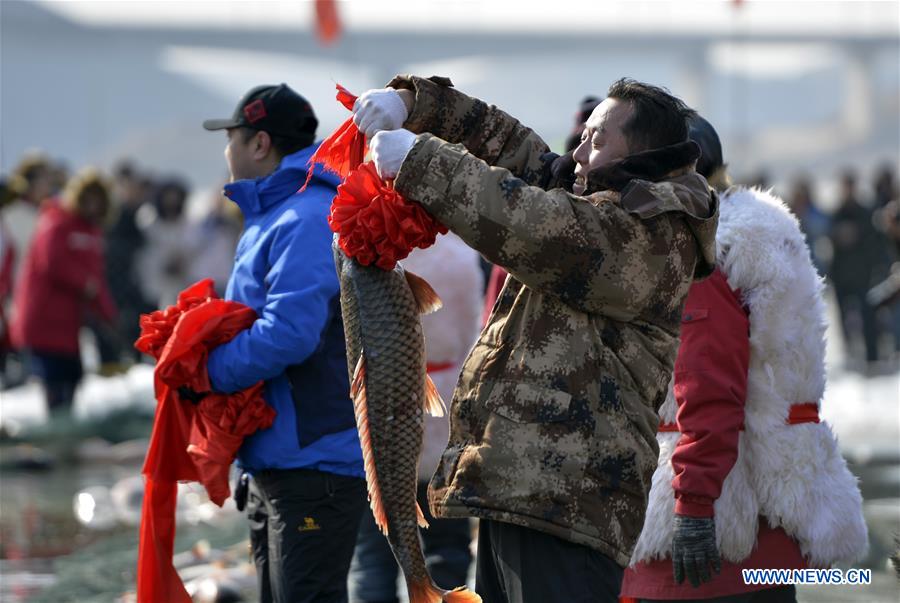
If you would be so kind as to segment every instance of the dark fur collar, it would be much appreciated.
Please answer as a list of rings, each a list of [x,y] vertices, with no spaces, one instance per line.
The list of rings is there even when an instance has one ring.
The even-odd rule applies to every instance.
[[[606,190],[621,191],[630,182],[635,179],[655,182],[663,180],[677,170],[691,168],[701,154],[700,148],[693,140],[630,155],[620,160],[588,172],[586,194]]]

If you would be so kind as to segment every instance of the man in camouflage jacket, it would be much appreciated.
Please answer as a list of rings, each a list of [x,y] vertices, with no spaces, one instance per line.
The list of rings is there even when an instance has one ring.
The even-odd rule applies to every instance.
[[[621,79],[588,122],[584,141],[573,155],[555,159],[539,136],[499,109],[456,91],[447,79],[398,76],[383,90],[363,94],[355,109],[355,120],[370,137],[375,163],[383,177],[396,177],[395,189],[418,203],[480,253],[510,273],[487,324],[464,365],[452,402],[450,441],[430,486],[430,505],[435,517],[481,517],[476,588],[486,601],[616,601],[621,575],[642,527],[651,477],[657,463],[657,409],[664,399],[676,355],[683,304],[692,281],[710,274],[715,259],[716,197],[693,167],[700,150],[687,139],[687,106],[658,88]],[[604,157],[603,143],[624,149],[595,166],[594,155]],[[575,175],[574,194],[566,191]],[[407,111],[398,111],[398,96]]]

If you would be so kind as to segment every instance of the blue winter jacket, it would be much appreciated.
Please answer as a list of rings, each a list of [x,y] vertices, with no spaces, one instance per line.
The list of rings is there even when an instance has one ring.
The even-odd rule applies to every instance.
[[[343,475],[365,476],[349,390],[345,346],[339,300],[339,286],[331,248],[332,234],[326,221],[338,180],[316,169],[307,189],[301,195],[296,193],[306,179],[307,163],[317,144],[285,157],[277,170],[265,178],[238,181],[225,186],[225,194],[242,209],[245,223],[225,297],[245,304],[256,310],[258,318],[251,327],[209,354],[208,371],[214,390],[231,393],[265,380],[265,400],[278,412],[271,428],[257,432],[245,440],[238,456],[239,464],[250,473],[265,469],[309,468]]]

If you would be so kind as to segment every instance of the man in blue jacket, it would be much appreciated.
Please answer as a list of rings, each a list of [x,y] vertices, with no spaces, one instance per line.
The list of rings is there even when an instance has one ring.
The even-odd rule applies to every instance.
[[[237,458],[244,473],[235,495],[240,509],[244,496],[251,530],[251,543],[262,603],[339,602],[347,601],[346,579],[366,498],[364,472],[349,388],[337,277],[331,249],[332,235],[326,220],[338,180],[316,170],[305,192],[296,193],[305,181],[318,123],[308,102],[286,85],[255,87],[242,98],[232,118],[204,121],[206,130],[226,130],[228,138],[225,155],[232,178],[224,193],[241,208],[245,223],[225,297],[251,306],[259,316],[251,328],[211,353],[207,371],[215,390],[229,394],[265,380],[265,400],[278,412],[273,426],[246,438]]]

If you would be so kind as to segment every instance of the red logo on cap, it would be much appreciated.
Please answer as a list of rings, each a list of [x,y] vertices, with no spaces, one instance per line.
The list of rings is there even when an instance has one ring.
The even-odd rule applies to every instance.
[[[244,115],[249,123],[253,124],[266,117],[267,115],[263,101],[261,99],[257,99],[245,106],[243,110]]]

